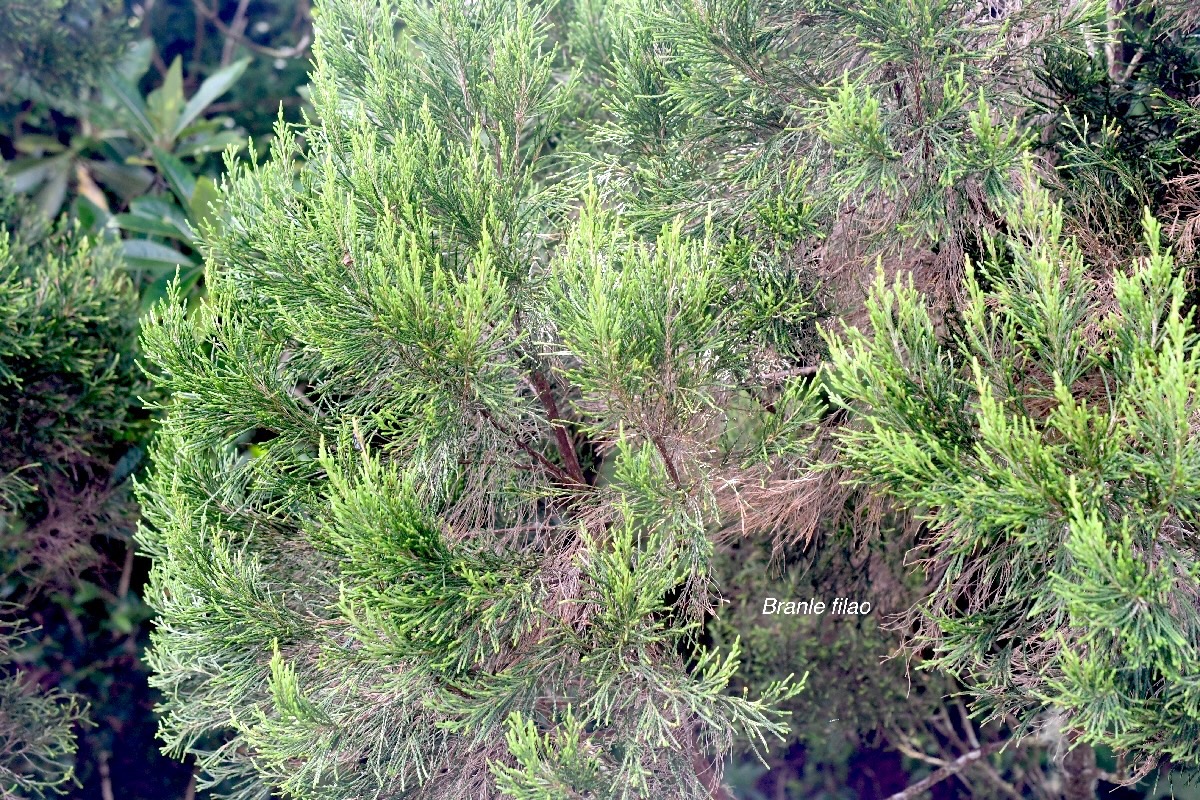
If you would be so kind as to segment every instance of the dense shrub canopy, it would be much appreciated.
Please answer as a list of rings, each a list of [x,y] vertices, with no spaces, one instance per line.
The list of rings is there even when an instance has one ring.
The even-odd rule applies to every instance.
[[[120,0],[7,0],[0,8],[0,100],[6,101],[15,96],[23,98],[41,98],[60,93],[68,95],[97,81],[103,68],[112,62],[119,52],[124,35]]]
[[[831,342],[830,389],[836,403],[857,410],[858,422],[840,431],[841,453],[857,474],[923,514],[932,525],[925,547],[941,580],[917,611],[919,630],[913,644],[934,646],[933,663],[968,678],[979,705],[1000,716],[1053,709],[1064,727],[1151,764],[1164,754],[1184,763],[1196,761],[1200,707],[1193,680],[1199,654],[1195,535],[1200,489],[1199,338],[1184,305],[1185,287],[1152,217],[1146,219],[1146,256],[1101,288],[1088,278],[1078,246],[1062,237],[1061,209],[1033,187],[1010,212],[1011,237],[993,244],[989,259],[966,274],[967,301],[950,342],[939,341],[926,307],[910,283],[877,284],[869,304],[872,334],[853,331]]]
[[[912,704],[947,723],[926,731],[897,708],[900,661],[880,670],[872,722],[918,759],[956,739],[977,758],[1036,732],[1055,754],[1074,747],[1061,786],[1087,797],[1098,780],[1090,745],[1105,746],[1145,773],[1161,759],[1196,761],[1196,690],[1197,345],[1186,286],[1152,211],[1175,209],[1170,235],[1187,251],[1186,174],[1197,140],[1195,19],[1167,5],[1140,4],[1120,20],[1100,3],[748,2],[328,0],[317,6],[311,120],[278,128],[269,159],[230,169],[205,233],[206,296],[190,314],[177,291],[150,316],[142,338],[148,367],[164,397],[140,540],[156,562],[148,596],[162,615],[149,657],[164,697],[162,734],[171,752],[196,756],[206,783],[228,797],[727,797],[721,774],[729,752],[789,736],[789,712],[807,713],[788,636],[812,641],[803,623],[747,614],[758,594],[781,587],[861,588],[830,561],[849,549],[887,611],[905,612],[890,631],[850,624],[804,652],[815,663],[868,663],[894,642],[939,674]],[[1009,752],[979,769],[999,792],[1047,796],[1050,779]],[[775,576],[810,541],[830,574]],[[962,686],[991,728],[977,730],[949,691]],[[740,675],[741,633],[757,647]]]
[[[737,645],[717,653],[696,640],[712,601],[710,532],[721,520],[722,498],[752,471],[802,459],[818,406],[805,383],[772,376],[783,357],[763,333],[776,319],[797,324],[808,314],[803,296],[780,297],[751,260],[669,225],[651,241],[635,238],[569,170],[581,70],[551,40],[559,32],[551,7],[495,1],[470,5],[329,2],[319,10],[313,99],[321,124],[306,129],[307,161],[294,177],[295,135],[281,128],[271,163],[233,171],[223,219],[210,238],[209,295],[192,317],[170,305],[153,317],[143,341],[161,386],[173,393],[154,452],[155,473],[143,492],[148,523],[143,542],[158,560],[150,594],[163,615],[151,658],[167,700],[163,732],[176,751],[197,753],[209,774],[241,797],[264,796],[272,785],[298,796],[544,796],[558,786],[628,797],[709,797],[734,737],[761,740],[786,729],[771,705],[798,689],[786,674],[752,698],[723,692],[736,666]],[[228,731],[235,736],[214,749],[213,737]],[[753,398],[769,390],[769,411]]]
[[[0,225],[0,432],[0,513],[7,547],[6,572],[36,570],[52,573],[68,568],[86,550],[93,532],[117,533],[106,528],[121,527],[119,501],[112,491],[130,471],[114,465],[135,438],[141,376],[134,359],[137,299],[115,247],[81,236],[68,225],[51,227],[31,209],[8,197]]]

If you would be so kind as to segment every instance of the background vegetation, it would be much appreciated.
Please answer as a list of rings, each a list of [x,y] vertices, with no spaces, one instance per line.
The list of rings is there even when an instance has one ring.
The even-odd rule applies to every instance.
[[[157,694],[149,688],[143,656],[152,614],[141,598],[148,567],[132,542],[139,512],[130,492],[153,427],[142,402],[151,398],[137,363],[138,319],[177,273],[195,292],[202,277],[197,236],[222,171],[221,151],[232,144],[241,158],[266,144],[276,116],[299,119],[312,29],[307,2],[40,2],[0,3],[0,155],[4,160],[4,225],[11,239],[1,264],[0,371],[5,416],[0,426],[0,474],[5,482],[0,509],[4,570],[2,593],[15,635],[5,639],[9,673],[18,670],[22,699],[36,687],[57,706],[14,701],[11,724],[31,729],[48,713],[67,720],[87,706],[75,746],[54,751],[66,796],[93,798],[183,798],[194,791],[190,765],[163,756],[155,736]],[[0,735],[10,745],[26,734],[4,727]],[[33,784],[17,785],[15,797],[36,796]],[[54,692],[80,698],[66,706]]]

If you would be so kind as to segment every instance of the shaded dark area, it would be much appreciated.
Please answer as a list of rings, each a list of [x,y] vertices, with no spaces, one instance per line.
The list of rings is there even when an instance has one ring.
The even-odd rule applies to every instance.
[[[136,557],[124,598],[84,600],[90,592],[118,590],[122,574],[89,575],[77,582],[73,596],[62,592],[38,599],[29,610],[30,619],[42,629],[38,632],[39,666],[47,671],[43,679],[89,698],[92,725],[80,727],[79,784],[65,795],[74,798],[104,798],[110,790],[113,797],[150,798],[183,798],[191,780],[190,766],[160,753],[154,709],[159,693],[148,686],[146,668],[141,659],[149,629],[150,612],[138,598],[147,576],[146,560]],[[109,552],[110,563],[124,560],[124,555]],[[132,623],[132,632],[120,630]]]

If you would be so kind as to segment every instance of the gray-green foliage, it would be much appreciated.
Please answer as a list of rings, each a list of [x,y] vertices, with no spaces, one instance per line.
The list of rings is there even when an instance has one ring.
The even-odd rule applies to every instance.
[[[147,484],[142,540],[156,561],[148,596],[161,615],[149,658],[164,696],[162,733],[172,753],[194,753],[207,778],[229,797],[264,798],[276,790],[295,797],[710,797],[734,738],[762,744],[787,728],[778,706],[800,689],[784,674],[754,697],[725,692],[738,664],[738,646],[712,650],[698,643],[703,614],[711,607],[713,537],[741,483],[803,464],[821,405],[803,381],[768,376],[782,357],[769,331],[802,323],[803,297],[781,297],[757,261],[674,225],[650,239],[635,237],[572,169],[593,79],[555,43],[581,28],[567,10],[542,3],[330,0],[319,5],[312,96],[318,120],[302,129],[307,151],[297,180],[297,133],[281,128],[269,163],[235,168],[224,192],[223,223],[209,234],[208,295],[191,316],[175,300],[152,314],[142,344],[159,386],[170,393]]]
[[[1064,229],[1063,213],[1019,177],[1035,121],[1024,118],[1055,55],[1087,53],[1095,5],[940,2],[644,4],[630,0],[534,3],[499,0],[330,0],[318,5],[312,122],[279,130],[268,162],[229,167],[219,223],[206,232],[208,297],[189,315],[176,294],[152,315],[143,340],[149,366],[165,396],[141,539],[156,561],[148,595],[162,616],[149,657],[164,695],[162,734],[171,753],[195,755],[208,784],[227,797],[705,797],[720,795],[720,762],[735,746],[784,735],[797,686],[765,646],[750,661],[758,695],[738,694],[739,630],[771,635],[732,611],[712,624],[719,591],[760,592],[763,585],[713,561],[721,533],[780,551],[829,522],[819,511],[849,504],[902,545],[910,532],[811,463],[834,425],[843,467],[923,520],[937,586],[914,611],[916,638],[1000,723],[1052,721],[1070,734],[1142,758],[1195,759],[1196,725],[1194,578],[1196,342],[1182,315],[1183,288],[1149,221],[1145,258],[1111,284],[1094,280]],[[812,381],[813,284],[876,253],[890,270],[914,269],[934,311],[911,282],[876,286],[864,330],[826,337],[833,365]],[[988,252],[959,293],[954,277],[966,250]],[[872,633],[850,632],[856,654],[882,646]]]
[[[1050,716],[1086,741],[1127,753],[1131,765],[1148,766],[1165,755],[1180,763],[1195,762],[1200,731],[1200,699],[1194,679],[1200,660],[1200,614],[1197,610],[1196,529],[1200,498],[1200,437],[1197,430],[1200,348],[1181,277],[1160,241],[1160,225],[1147,216],[1144,255],[1108,283],[1093,280],[1075,243],[1062,235],[1062,208],[1031,185],[1007,215],[1011,236],[991,241],[987,260],[968,269],[965,304],[949,341],[939,339],[927,308],[910,283],[876,284],[869,306],[872,331],[831,336],[830,388],[837,403],[857,414],[857,422],[840,432],[841,454],[859,478],[921,514],[931,529],[926,552],[941,577],[934,592],[918,607],[915,645],[934,648],[930,664],[964,678],[982,710],[1000,718],[1011,712],[1029,726]]]
[[[91,557],[90,539],[94,534],[130,535],[126,504],[119,486],[130,470],[118,463],[137,441],[140,424],[135,422],[141,379],[133,358],[136,341],[136,294],[120,263],[118,248],[81,235],[68,222],[52,227],[30,205],[8,195],[0,198],[0,531],[6,574],[20,572],[36,581],[78,568]]]

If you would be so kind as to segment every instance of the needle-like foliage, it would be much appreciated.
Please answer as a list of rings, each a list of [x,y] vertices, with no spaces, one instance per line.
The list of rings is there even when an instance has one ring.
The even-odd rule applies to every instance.
[[[25,672],[12,670],[13,650],[21,644],[20,631],[7,627],[0,635],[0,666],[5,672],[0,678],[0,798],[7,800],[53,796],[73,779],[76,742],[73,726],[83,720],[83,710],[78,699],[56,690],[44,691]]]
[[[808,634],[812,621],[756,621],[744,595],[722,614],[721,592],[881,583],[877,598],[913,609],[913,650],[969,688],[994,721],[983,743],[933,680],[923,684],[945,724],[936,730],[986,751],[1050,718],[1073,740],[1107,745],[1149,763],[1197,757],[1195,554],[1197,343],[1185,310],[1184,285],[1149,218],[1143,258],[1110,281],[1064,232],[1084,227],[1039,191],[1023,163],[1054,113],[1054,64],[1092,60],[1112,14],[1095,2],[641,0],[326,0],[317,4],[311,120],[278,130],[267,160],[231,168],[205,236],[208,295],[189,313],[177,292],[151,315],[142,340],[148,368],[164,396],[140,539],[156,561],[148,595],[161,616],[149,657],[164,697],[161,733],[171,753],[196,757],[206,786],[227,798],[727,798],[721,770],[729,752],[785,735],[798,688],[781,648],[757,653],[739,678],[740,630],[760,640]],[[796,565],[795,543],[854,526],[851,517],[890,539],[853,578],[748,576],[737,550]],[[873,658],[888,637],[854,619],[818,658]],[[819,368],[814,295],[851,324],[825,339],[832,364]],[[879,258],[885,272],[915,274],[917,284],[880,278],[864,310],[855,271]],[[932,574],[898,575],[917,531]],[[874,707],[879,725],[917,731],[913,719]],[[876,696],[897,695],[897,663]],[[837,468],[813,471],[815,461],[838,450]],[[834,541],[813,564],[844,557]],[[837,485],[848,469],[862,487]]]
[[[60,92],[69,104],[73,92],[98,80],[102,69],[116,60],[127,37],[121,4],[115,0],[7,0],[0,8],[0,101],[8,102],[14,99],[43,99]]]
[[[609,5],[607,124],[603,131],[605,173],[629,205],[631,217],[652,228],[678,215],[698,226],[709,215],[812,273],[839,278],[830,288],[843,312],[859,308],[854,277],[881,252],[890,270],[902,267],[917,271],[923,289],[945,301],[957,294],[964,254],[978,251],[981,231],[995,227],[1001,206],[1013,196],[1023,154],[1044,123],[1028,113],[1050,93],[1042,86],[1045,70],[1072,54],[1086,59],[1085,46],[1104,13],[1098,3],[1014,2],[963,0],[688,0],[665,3],[630,0]]]
[[[128,503],[120,487],[132,469],[139,426],[135,419],[142,379],[132,356],[136,338],[136,294],[120,263],[117,248],[80,235],[68,224],[50,226],[32,208],[8,195],[0,199],[0,544],[3,548],[3,569],[12,581],[18,573],[34,585],[78,571],[95,557],[90,542],[94,535],[129,536]]]
[[[1145,770],[1164,757],[1191,764],[1200,756],[1200,699],[1194,679],[1200,662],[1200,613],[1197,565],[1197,513],[1200,509],[1200,339],[1185,303],[1185,282],[1160,242],[1160,224],[1146,216],[1144,254],[1107,287],[1092,280],[1075,242],[1063,236],[1061,207],[1031,185],[1008,213],[1011,236],[990,241],[988,259],[967,269],[966,302],[949,342],[938,339],[926,304],[909,282],[877,283],[869,304],[872,331],[831,335],[830,388],[835,401],[858,417],[839,434],[841,454],[859,478],[927,519],[926,555],[937,589],[915,610],[916,646],[934,648],[929,664],[964,678],[981,710],[999,718],[1011,713],[1030,726],[1051,720],[1078,741],[1109,746]]]
[[[778,331],[812,318],[803,295],[781,295],[757,262],[674,223],[652,238],[636,237],[576,172],[593,76],[558,45],[582,25],[574,10],[539,1],[329,0],[318,5],[313,122],[298,131],[280,127],[270,162],[232,169],[220,223],[209,231],[208,296],[191,315],[175,299],[151,315],[143,348],[160,388],[170,392],[146,485],[143,542],[156,561],[148,596],[161,615],[149,657],[164,697],[162,733],[172,753],[195,755],[208,783],[231,798],[497,797],[698,798],[721,796],[722,761],[736,739],[763,745],[787,729],[779,705],[800,689],[785,673],[754,697],[725,691],[738,666],[738,645],[715,651],[701,642],[702,622],[715,597],[710,568],[715,533],[728,522],[729,496],[773,470],[802,468],[822,406],[803,375],[778,375]],[[297,172],[300,134],[308,148]]]

